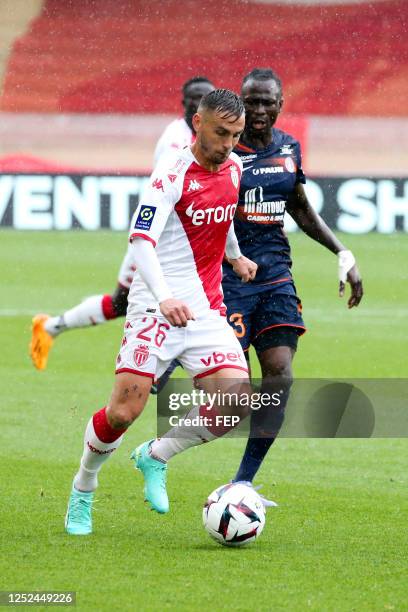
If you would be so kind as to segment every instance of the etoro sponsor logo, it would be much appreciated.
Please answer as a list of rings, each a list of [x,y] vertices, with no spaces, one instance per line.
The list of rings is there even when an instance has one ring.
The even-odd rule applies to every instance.
[[[141,366],[145,364],[149,356],[149,350],[148,346],[143,344],[139,344],[136,348],[134,352],[134,360],[136,365],[140,367]]]
[[[214,351],[212,354],[207,357],[201,359],[202,364],[207,367],[213,364],[217,365],[221,364],[225,362],[236,362],[238,361],[242,363],[242,357],[240,353],[236,352],[230,352],[226,353],[218,352]]]
[[[186,210],[186,215],[190,217],[193,225],[199,226],[205,224],[225,222],[234,218],[236,208],[236,204],[229,204],[225,207],[221,205],[214,207],[216,208],[198,209],[194,210],[194,202],[192,202]]]

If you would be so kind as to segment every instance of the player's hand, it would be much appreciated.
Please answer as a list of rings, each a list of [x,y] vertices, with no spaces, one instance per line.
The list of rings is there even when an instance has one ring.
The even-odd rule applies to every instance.
[[[160,303],[160,310],[163,315],[169,322],[172,326],[179,327],[186,327],[189,320],[195,320],[194,314],[186,304],[180,300],[172,298],[164,300]]]
[[[348,301],[348,309],[359,305],[363,295],[363,288],[361,276],[355,262],[355,259],[351,251],[341,251],[338,255],[339,259],[339,297],[343,297],[345,293],[345,281],[349,282],[351,287],[351,295]]]
[[[241,278],[242,282],[247,282],[252,281],[255,277],[257,271],[258,265],[253,261],[242,255],[236,259],[227,259],[232,266],[235,273]]]

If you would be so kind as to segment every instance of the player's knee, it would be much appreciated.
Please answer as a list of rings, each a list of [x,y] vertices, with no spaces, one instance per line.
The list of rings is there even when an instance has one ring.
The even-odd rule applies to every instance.
[[[134,389],[128,385],[124,385],[115,388],[112,394],[107,411],[108,420],[113,428],[128,428],[133,422],[142,412],[147,398],[143,397],[147,394]]]
[[[107,412],[107,417],[110,425],[115,429],[123,429],[128,428],[139,415],[142,410],[138,410],[133,406],[128,403],[124,403],[111,402],[108,407]]]
[[[267,380],[279,379],[282,378],[286,380],[287,384],[291,384],[293,381],[293,377],[291,361],[283,357],[279,358],[279,357],[268,363],[264,369],[264,373],[263,378]]]

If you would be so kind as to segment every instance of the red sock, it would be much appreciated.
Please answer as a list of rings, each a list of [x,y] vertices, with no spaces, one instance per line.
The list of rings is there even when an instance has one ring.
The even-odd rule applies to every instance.
[[[108,320],[118,318],[118,315],[116,314],[111,295],[104,295],[102,299],[102,304],[101,302],[102,310],[103,314],[107,321]]]
[[[93,415],[93,425],[95,433],[101,442],[109,444],[113,442],[119,438],[126,430],[126,428],[121,430],[117,429],[113,429],[110,425],[107,420],[106,413],[106,406],[99,411]]]

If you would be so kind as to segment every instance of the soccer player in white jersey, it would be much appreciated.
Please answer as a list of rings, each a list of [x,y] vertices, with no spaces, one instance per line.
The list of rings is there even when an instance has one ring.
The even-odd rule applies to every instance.
[[[46,368],[49,354],[54,339],[63,332],[72,329],[87,327],[104,323],[110,320],[126,315],[127,299],[135,268],[131,249],[128,248],[119,271],[117,287],[112,294],[90,296],[82,302],[60,315],[51,317],[45,314],[38,314],[33,319],[30,353],[34,366],[38,369],[42,370]],[[154,166],[161,156],[173,151],[182,149],[192,143],[195,137],[192,119],[197,110],[201,98],[214,89],[214,85],[205,77],[197,76],[185,82],[182,88],[182,103],[184,110],[184,116],[172,121],[164,131],[156,146],[154,154]]]
[[[233,380],[240,391],[249,389],[247,365],[241,347],[226,319],[221,286],[221,266],[225,251],[236,272],[245,281],[253,280],[257,265],[241,255],[232,222],[237,203],[242,163],[232,151],[244,128],[245,118],[242,100],[230,90],[217,89],[203,98],[193,119],[197,137],[192,146],[160,160],[132,219],[130,238],[137,268],[132,282],[123,340],[118,357],[114,388],[108,405],[94,414],[86,427],[83,453],[78,471],[74,479],[66,517],[66,529],[70,534],[85,535],[92,531],[91,509],[98,473],[104,463],[119,446],[127,429],[143,410],[154,378],[164,372],[171,361],[177,358],[191,377],[199,381],[203,392],[226,391]],[[165,485],[167,462],[173,455],[213,439],[222,433],[212,425],[214,413],[203,406],[191,409],[191,416],[204,414],[211,419],[208,426],[187,427],[180,425],[174,428],[173,436],[149,441],[141,445],[132,455],[145,480],[145,498],[156,512],[165,513],[170,509]]]

